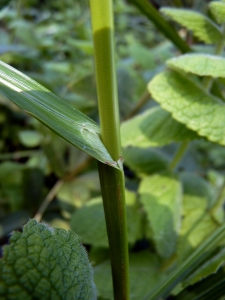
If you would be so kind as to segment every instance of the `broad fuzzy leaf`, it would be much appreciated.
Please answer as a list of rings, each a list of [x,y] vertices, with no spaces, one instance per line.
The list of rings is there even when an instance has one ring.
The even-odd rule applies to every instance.
[[[121,129],[122,145],[123,147],[132,146],[137,146],[140,148],[152,147],[156,147],[163,146],[175,141],[178,142],[186,140],[191,140],[197,138],[196,133],[188,129],[182,124],[178,122],[172,118],[170,113],[166,111],[159,107],[156,107],[149,109],[142,114],[135,117],[123,123],[122,124]]]
[[[177,57],[179,58],[174,58],[167,61],[167,65],[171,68],[181,70],[187,72],[188,72],[201,76],[221,77],[225,77],[225,58],[213,55],[201,54],[186,54],[188,55],[184,55]]]
[[[181,212],[182,192],[181,185],[179,181],[175,175],[167,173],[169,174],[159,174],[149,177],[144,178],[141,183],[139,190],[140,196],[140,200],[146,213],[149,224],[152,230],[153,236],[157,251],[161,257],[170,257],[174,253],[179,232],[180,228],[181,220]]]
[[[185,124],[189,128],[196,131],[200,136],[204,136],[214,142],[225,145],[225,123],[224,119],[225,111],[225,105],[217,98],[204,91],[204,89],[187,78],[173,71],[169,71],[158,74],[149,84],[148,88],[154,99],[160,103],[162,107],[172,113],[173,117],[177,120]]]
[[[53,229],[43,224],[38,223],[34,220],[30,220],[24,227],[22,233],[16,231],[11,238],[10,245],[4,247],[4,256],[0,263],[0,299],[11,299],[25,300],[34,299],[57,299],[90,299],[94,300],[97,298],[95,286],[93,282],[93,273],[92,268],[88,261],[87,255],[85,249],[83,248],[77,235],[71,231],[67,231],[63,229]]]
[[[215,43],[221,40],[222,39],[222,35],[220,30],[215,23],[213,23],[210,19],[203,15],[197,12],[190,10],[185,9],[167,8],[162,8],[161,11],[162,13],[171,19],[177,22],[181,25],[185,27],[189,30],[193,31],[193,34],[202,41],[210,44]]]
[[[159,258],[155,255],[149,252],[140,252],[135,254],[130,254],[130,272],[129,270],[130,278],[130,299],[133,300],[145,299],[146,294],[162,281],[166,277],[165,273],[160,272],[160,262]],[[110,263],[109,260],[98,265],[94,269],[95,277],[95,281],[98,289],[99,295],[105,299],[109,300],[113,300],[112,284]]]
[[[24,110],[36,118],[66,140],[95,158],[104,163],[108,163],[114,167],[119,168],[115,162],[112,159],[110,155],[101,141],[99,134],[100,130],[99,126],[92,120],[80,112],[36,82],[3,62],[0,62],[0,91],[4,96],[12,101]]]
[[[139,175],[142,174],[151,174],[164,170],[166,170],[168,166],[168,160],[163,153],[158,150],[149,148],[144,149],[142,148],[132,147],[128,147],[124,149],[123,150],[123,156],[125,161],[125,165],[135,172],[139,173]]]
[[[209,8],[212,14],[216,20],[219,24],[225,23],[225,3],[223,3],[219,1],[213,1],[209,4]]]
[[[108,241],[106,227],[104,211],[103,205],[101,197],[99,197],[89,201],[88,203],[74,213],[71,220],[71,227],[78,235],[82,237],[82,242],[86,244],[90,244],[94,246],[101,247],[108,247]],[[128,238],[128,243],[133,244],[140,237],[141,225],[141,216],[137,209],[136,200],[136,195],[132,192],[126,191],[126,208],[127,216]]]

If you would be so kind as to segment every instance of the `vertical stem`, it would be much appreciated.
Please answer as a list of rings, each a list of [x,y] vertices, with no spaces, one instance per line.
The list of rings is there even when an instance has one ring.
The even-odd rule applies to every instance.
[[[186,151],[189,144],[189,141],[186,141],[182,142],[178,150],[169,166],[169,170],[173,170],[178,164],[183,156],[185,152]]]
[[[115,66],[113,32],[114,34],[112,0],[90,0],[94,44],[95,60],[96,76],[98,99],[102,141],[112,157],[114,161],[118,161],[121,155],[120,134],[120,129],[117,87]],[[125,191],[124,188],[124,177],[123,170],[116,169],[112,167],[99,162],[98,164],[102,193],[109,243],[113,282],[114,294],[114,299],[119,300],[129,300],[129,289],[128,268],[129,264],[128,257],[128,248],[126,226]]]
[[[171,40],[176,47],[183,53],[186,53],[191,51],[190,47],[189,46],[178,34],[175,29],[171,26],[169,22],[167,22],[148,0],[129,0],[129,2],[136,6],[138,8],[139,8],[142,13],[147,16],[147,18],[151,20],[160,32],[170,40]]]

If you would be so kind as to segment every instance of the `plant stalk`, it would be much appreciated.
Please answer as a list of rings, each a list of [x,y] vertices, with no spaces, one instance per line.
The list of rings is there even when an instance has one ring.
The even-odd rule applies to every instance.
[[[183,142],[182,142],[179,148],[178,149],[178,150],[169,166],[169,170],[171,170],[171,171],[175,169],[175,168],[178,164],[182,158],[187,149],[188,145],[189,145],[189,141],[185,141]]]
[[[170,40],[171,40],[176,47],[183,53],[191,52],[191,50],[188,44],[178,35],[176,31],[160,14],[148,0],[130,0],[128,1],[137,7],[138,7],[141,12],[145,15],[147,16],[147,18],[151,20],[160,32]]]
[[[118,103],[118,95],[116,78],[114,41],[113,38],[114,31],[113,20],[113,13],[112,0],[90,0],[95,59],[96,78],[100,121],[101,129],[101,138],[106,148],[115,162],[119,160],[121,156],[120,125]],[[124,179],[123,170],[98,162],[99,174],[101,186],[106,222],[110,251],[111,264],[113,281],[114,299],[119,300],[129,300],[129,284],[128,271],[129,265],[127,236]]]

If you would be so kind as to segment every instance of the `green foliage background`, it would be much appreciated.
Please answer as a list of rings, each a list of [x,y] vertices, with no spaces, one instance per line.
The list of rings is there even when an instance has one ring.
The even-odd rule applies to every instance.
[[[128,238],[130,253],[131,299],[151,299],[150,293],[176,271],[213,232],[224,224],[225,168],[224,143],[225,60],[224,45],[225,2],[212,2],[208,6],[206,1],[171,1],[168,8],[162,8],[163,15],[173,20],[172,24],[192,49],[194,53],[181,56],[175,45],[132,5],[123,0],[116,0],[114,4],[115,19],[117,67],[122,142],[126,183],[126,201],[128,225]],[[85,153],[70,144],[45,127],[30,115],[21,110],[0,93],[0,231],[1,245],[8,243],[8,234],[19,229],[31,218],[40,219],[53,227],[71,229],[79,235],[89,254],[90,261],[94,268],[94,280],[97,287],[99,299],[112,299],[108,245],[100,187],[95,161]],[[98,133],[98,120],[90,18],[88,1],[20,1],[11,1],[0,10],[0,59],[29,76],[53,92],[67,103],[90,117]],[[224,282],[224,239],[213,246],[206,258],[170,292],[176,300],[189,295],[200,296],[206,285],[214,287],[213,280]],[[47,206],[41,211],[43,201]],[[157,1],[159,8],[163,1]],[[182,3],[182,11],[178,6]],[[208,277],[212,272],[218,272]]]

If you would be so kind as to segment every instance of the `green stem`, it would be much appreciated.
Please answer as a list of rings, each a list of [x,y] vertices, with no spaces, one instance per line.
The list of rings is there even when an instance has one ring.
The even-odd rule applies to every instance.
[[[189,144],[189,141],[184,141],[186,142],[182,142],[178,150],[169,166],[169,170],[173,170],[178,164],[182,158],[185,152],[186,151]]]
[[[114,31],[113,24],[113,15],[112,0],[90,0],[94,45],[97,88],[102,141],[112,157],[114,161],[118,161],[121,155],[119,111],[118,106],[118,95],[116,78],[115,61],[114,54],[115,56],[113,36]],[[125,193],[124,184],[124,176],[123,171],[104,164],[99,162],[98,165],[105,215],[109,243],[112,272],[114,293],[114,300],[129,300],[129,288],[128,269],[129,267],[126,225]]]
[[[129,2],[133,4],[140,9],[140,11],[150,19],[160,31],[163,34],[170,40],[174,43],[174,44],[182,53],[186,53],[191,51],[191,50],[187,43],[178,35],[176,31],[160,14],[148,0],[129,0]]]

